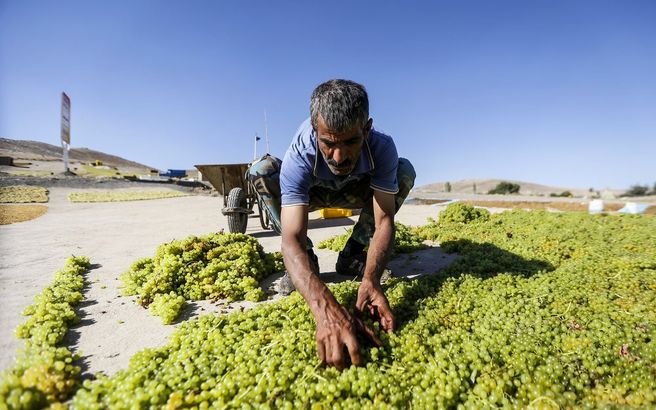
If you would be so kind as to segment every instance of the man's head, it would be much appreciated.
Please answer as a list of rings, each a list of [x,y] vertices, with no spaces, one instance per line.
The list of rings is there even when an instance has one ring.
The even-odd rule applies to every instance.
[[[313,92],[310,105],[311,120],[318,142],[319,149],[329,168],[333,174],[341,176],[350,174],[355,166],[363,145],[372,127],[372,121],[369,117],[368,98],[366,91],[362,85],[348,80],[336,79],[320,84]]]

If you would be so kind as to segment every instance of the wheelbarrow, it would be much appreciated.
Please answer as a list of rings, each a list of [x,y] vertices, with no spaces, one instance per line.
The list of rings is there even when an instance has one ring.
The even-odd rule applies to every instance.
[[[269,217],[266,211],[261,205],[260,200],[252,183],[247,179],[246,174],[250,164],[246,163],[233,164],[194,165],[210,183],[223,197],[223,207],[221,211],[227,219],[229,231],[232,233],[245,233],[246,231],[249,216],[253,215],[255,206],[257,206],[259,220],[263,229],[270,229],[271,225]]]

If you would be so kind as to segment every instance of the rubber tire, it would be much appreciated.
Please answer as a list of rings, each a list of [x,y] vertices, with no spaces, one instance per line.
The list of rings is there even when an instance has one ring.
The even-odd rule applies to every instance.
[[[260,201],[258,201],[259,218],[261,226],[264,229],[272,229],[271,226],[270,217],[268,211],[262,206]]]
[[[248,214],[239,212],[234,212],[226,215],[228,224],[229,231],[232,233],[245,233],[248,220]],[[229,193],[226,205],[229,208],[247,208],[246,198],[243,189],[239,187],[234,187]]]

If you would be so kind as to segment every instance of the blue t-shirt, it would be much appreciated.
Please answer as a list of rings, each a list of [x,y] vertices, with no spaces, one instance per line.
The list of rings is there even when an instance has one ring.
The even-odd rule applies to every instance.
[[[360,179],[370,176],[370,187],[375,190],[396,194],[398,190],[397,172],[398,166],[398,154],[394,143],[391,137],[372,129],[367,140],[363,144],[362,150],[353,171],[346,177],[336,176],[331,172],[318,148],[316,136],[309,117],[298,129],[283,159],[280,173],[281,201],[281,206],[304,205],[309,205],[309,192],[312,187],[319,186],[338,191],[351,181]]]

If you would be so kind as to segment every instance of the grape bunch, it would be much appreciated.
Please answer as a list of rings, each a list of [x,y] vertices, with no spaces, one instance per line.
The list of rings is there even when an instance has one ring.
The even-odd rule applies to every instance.
[[[445,249],[459,252],[456,262],[438,273],[412,280],[392,278],[383,286],[400,328],[388,335],[373,325],[383,342],[381,347],[369,347],[362,339],[360,349],[367,364],[339,371],[321,365],[316,352],[314,320],[303,298],[297,294],[241,312],[224,315],[212,314],[181,324],[164,347],[144,350],[133,357],[128,368],[111,376],[85,382],[73,399],[74,408],[231,408],[252,407],[275,408],[546,408],[654,408],[656,402],[656,249],[653,245],[656,216],[610,216],[514,211],[465,221],[444,218],[425,227]],[[352,309],[357,293],[357,283],[345,282],[331,287],[338,301]]]
[[[176,295],[188,300],[220,299],[261,301],[267,296],[259,285],[259,281],[270,274],[284,270],[281,253],[266,253],[256,239],[248,235],[237,233],[216,233],[201,237],[191,236],[187,238],[170,242],[159,246],[153,258],[145,258],[135,261],[127,272],[121,275],[124,295],[138,295],[140,305],[149,306],[158,295]],[[165,308],[170,314],[180,309]],[[158,311],[159,307],[150,311]],[[167,306],[173,306],[168,301]],[[177,307],[180,302],[174,302]]]
[[[445,210],[439,214],[439,220],[446,224],[461,223],[463,224],[473,222],[483,222],[489,220],[490,214],[488,210],[480,208],[476,208],[470,205],[460,202],[456,202],[447,206]]]
[[[424,242],[424,237],[418,234],[416,228],[405,225],[399,222],[395,222],[395,237],[393,254],[410,253],[420,249],[424,249],[428,247]],[[348,228],[345,233],[322,241],[317,246],[322,249],[330,249],[336,252],[342,251],[352,232],[352,228]]]
[[[26,340],[25,347],[18,352],[14,365],[2,373],[0,384],[0,408],[29,409],[53,406],[68,399],[78,386],[80,369],[74,362],[78,357],[67,348],[58,346],[71,324],[77,323],[79,320],[72,307],[83,300],[82,289],[84,285],[84,274],[90,266],[88,257],[69,257],[64,267],[55,273],[54,282],[35,297],[35,303],[27,307],[23,313],[29,318],[16,329],[17,336]]]
[[[117,202],[128,201],[149,200],[180,197],[189,195],[179,191],[167,190],[169,191],[106,191],[84,192],[73,192],[68,195],[69,201],[74,203],[79,202]]]
[[[43,203],[48,202],[48,195],[49,191],[45,187],[22,185],[14,185],[10,186],[0,187],[0,203]]]
[[[175,292],[169,292],[171,293],[157,294],[155,295],[153,301],[148,308],[151,313],[156,316],[160,316],[164,324],[171,324],[179,315],[186,305],[186,301],[184,297],[175,294]]]

